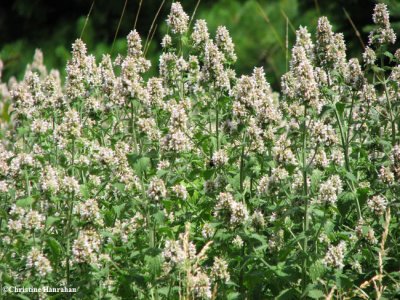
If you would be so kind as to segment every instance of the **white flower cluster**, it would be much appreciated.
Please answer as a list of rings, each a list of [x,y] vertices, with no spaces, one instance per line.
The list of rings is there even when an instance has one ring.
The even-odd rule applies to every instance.
[[[61,188],[65,192],[78,194],[80,193],[80,187],[79,183],[77,179],[71,176],[66,176],[62,179]]]
[[[120,284],[119,270],[143,272],[150,293],[155,293],[154,285],[168,284],[171,298],[183,297],[187,299],[227,297],[240,289],[232,281],[243,277],[242,287],[249,287],[247,271],[259,273],[271,262],[281,264],[282,256],[291,261],[300,259],[295,237],[303,232],[311,233],[327,218],[335,232],[322,231],[317,237],[316,257],[321,257],[326,266],[342,269],[347,246],[352,249],[349,261],[354,261],[353,250],[363,243],[377,244],[380,236],[376,219],[387,211],[394,196],[390,193],[376,194],[376,188],[396,190],[400,176],[400,153],[397,122],[400,79],[400,49],[382,70],[374,65],[385,56],[389,57],[385,44],[393,44],[397,37],[390,25],[386,6],[378,3],[374,12],[375,29],[370,33],[370,41],[363,54],[363,64],[356,59],[347,59],[343,35],[333,32],[327,17],[319,18],[315,41],[305,26],[297,31],[288,72],[281,79],[282,94],[273,92],[263,68],[255,68],[249,75],[236,75],[233,64],[237,58],[233,41],[226,27],[219,25],[215,34],[210,34],[205,20],[197,20],[191,32],[191,21],[179,2],[173,2],[167,21],[169,35],[164,35],[157,73],[149,78],[150,61],[145,57],[146,49],[137,30],[131,31],[127,38],[127,53],[114,59],[105,54],[99,62],[87,52],[85,43],[79,39],[73,44],[72,57],[67,66],[65,84],[61,84],[59,72],[45,70],[41,51],[37,51],[21,82],[13,78],[8,85],[0,82],[0,111],[10,113],[10,123],[0,122],[0,196],[7,226],[0,226],[0,255],[7,276],[14,275],[18,284],[36,274],[53,282],[65,276],[67,263],[93,265],[68,268],[74,280],[82,275],[82,285],[93,278],[108,287],[111,298]],[[375,191],[367,201],[367,212],[346,245],[344,240],[334,247],[329,240],[343,236],[334,216],[340,212],[329,208],[321,215],[313,204],[337,205],[338,199],[353,188],[341,179],[345,171],[358,173],[360,190]],[[161,276],[148,276],[148,246],[153,253],[161,252],[164,270]],[[252,257],[260,248],[271,252],[264,265],[247,260],[245,268],[239,256]],[[195,236],[190,240],[190,225],[177,237],[172,237],[186,218],[193,219]],[[380,164],[377,182],[368,177],[375,164]],[[259,281],[266,285],[261,290],[271,294],[259,296],[273,298],[273,290],[267,281]],[[58,242],[65,251],[46,257],[47,249],[54,250]],[[301,222],[307,218],[309,199],[317,199],[311,202],[310,226]],[[349,210],[347,223],[363,218]],[[382,140],[378,148],[371,137],[376,135]],[[311,242],[306,242],[302,251],[310,251]],[[12,260],[26,255],[26,262]],[[23,241],[33,241],[38,249]],[[96,268],[105,265],[107,273]],[[124,259],[130,252],[135,259]],[[61,270],[54,268],[61,261]],[[37,243],[39,237],[46,247]],[[12,270],[17,265],[19,274]]]
[[[242,248],[242,247],[244,243],[242,239],[238,234],[233,240],[232,243],[233,244],[235,248],[239,249]]]
[[[214,262],[211,271],[211,277],[215,280],[219,280],[224,282],[228,282],[230,279],[230,275],[228,271],[228,266],[227,262],[223,259],[219,257],[215,257],[214,260]]]
[[[44,167],[43,171],[42,176],[40,179],[40,183],[44,191],[57,192],[59,191],[60,185],[60,179],[56,169],[49,165],[48,165]]]
[[[338,196],[342,191],[342,182],[339,176],[337,175],[332,175],[326,182],[322,183],[319,189],[319,201],[323,203],[327,202],[331,204],[335,204],[337,201]]]
[[[324,124],[321,120],[317,120],[310,126],[311,136],[312,136],[312,140],[316,145],[321,144],[329,146],[332,145],[336,144],[338,142],[338,138],[334,129],[331,124]]]
[[[181,4],[178,2],[176,2],[172,4],[170,13],[167,19],[167,23],[169,27],[170,26],[173,33],[181,34],[185,33],[188,29],[189,16],[185,13],[183,9]]]
[[[212,157],[212,161],[215,166],[220,167],[224,166],[228,162],[229,158],[226,151],[223,149],[221,149],[215,152],[214,153]]]
[[[197,253],[195,244],[189,240],[190,224],[186,224],[185,232],[180,234],[178,240],[167,240],[162,254],[164,261],[164,271],[168,273],[175,267],[187,275],[186,281],[188,285],[188,289],[197,296],[200,297],[210,299],[211,297],[211,278],[216,278],[223,280],[229,278],[229,274],[227,272],[227,264],[222,259],[215,262],[214,267],[212,270],[212,276],[207,275],[205,269],[200,266],[200,262],[207,259],[206,253],[211,242],[208,243]]]
[[[73,213],[79,216],[82,220],[91,221],[92,221],[100,225],[103,225],[103,221],[101,217],[100,210],[97,201],[94,199],[89,199],[84,202],[81,202],[74,206],[73,211]]]
[[[208,275],[207,274],[200,271],[199,271],[193,276],[191,276],[188,283],[189,283],[190,288],[196,296],[201,297],[199,298],[211,299],[212,294],[211,291],[211,281]]]
[[[379,45],[388,43],[389,44],[394,44],[396,40],[396,35],[394,31],[391,27],[389,19],[389,14],[386,4],[380,3],[375,6],[373,16],[373,21],[378,27],[372,31],[369,36],[369,45],[377,44]]]
[[[346,249],[346,243],[342,240],[337,246],[331,245],[329,247],[325,257],[324,256],[323,262],[326,266],[330,266],[330,267],[342,269],[344,266],[344,261]]]
[[[35,210],[31,210],[27,211],[23,208],[19,207],[14,204],[11,208],[10,215],[15,216],[17,219],[14,220],[10,218],[8,222],[8,229],[18,232],[24,230],[22,229],[29,230],[35,230],[35,231],[43,229],[44,227],[45,216]]]
[[[367,204],[371,211],[377,215],[382,215],[385,211],[388,204],[387,200],[382,196],[380,195],[376,195],[368,199]]]
[[[111,229],[112,233],[118,235],[124,243],[128,242],[129,235],[133,234],[144,225],[146,224],[144,216],[141,213],[137,212],[136,213],[132,218],[125,220],[122,223],[120,220],[116,220],[116,221],[113,228]]]
[[[388,167],[382,166],[379,172],[378,176],[382,181],[383,182],[390,185],[391,184],[393,184],[395,179],[394,173],[392,172],[390,167]]]
[[[152,179],[149,184],[148,188],[147,193],[150,199],[152,199],[158,201],[166,197],[167,193],[167,192],[164,181],[162,179],[156,178],[152,178]]]
[[[191,37],[193,41],[195,46],[199,46],[199,45],[203,44],[209,40],[209,34],[206,21],[202,19],[198,19],[195,24],[193,30]]]
[[[27,254],[27,258],[26,267],[29,269],[33,268],[34,269],[38,272],[41,277],[43,277],[51,273],[53,269],[52,268],[50,262],[42,252],[36,248],[34,248]]]
[[[226,213],[229,218],[229,223],[233,226],[237,226],[242,225],[247,222],[249,218],[249,214],[247,209],[245,205],[241,202],[235,201],[231,193],[225,192],[221,192],[218,197],[218,201],[214,209],[214,215],[217,217],[224,216]]]
[[[202,235],[205,239],[209,239],[214,235],[215,231],[215,230],[209,223],[205,223],[202,228]]]
[[[174,193],[175,193],[177,197],[181,198],[182,200],[186,200],[188,196],[188,193],[186,188],[187,187],[182,184],[178,184],[174,186],[173,185],[172,189]]]
[[[74,242],[72,248],[73,262],[78,263],[83,263],[96,264],[98,260],[101,243],[100,237],[97,232],[91,229],[87,229],[80,232],[78,238]]]

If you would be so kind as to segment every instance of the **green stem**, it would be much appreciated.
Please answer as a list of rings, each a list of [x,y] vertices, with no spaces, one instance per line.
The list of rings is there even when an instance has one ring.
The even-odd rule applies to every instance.
[[[396,143],[396,138],[395,119],[393,113],[392,105],[390,99],[388,92],[386,79],[385,76],[384,72],[383,70],[382,78],[379,78],[379,76],[377,76],[378,80],[383,84],[389,112],[391,125],[391,130],[392,145],[393,147]],[[385,67],[384,66],[384,60],[382,55],[381,57],[381,68]]]
[[[385,94],[387,101],[389,111],[391,126],[391,130],[392,146],[395,146],[396,142],[396,136],[395,119],[393,113],[392,105],[390,99],[387,89],[386,80],[384,82],[384,86]]]
[[[348,172],[350,172],[350,168],[348,151],[346,141],[345,134],[340,117],[338,112],[336,108],[335,109],[335,114],[339,127],[341,138],[342,146],[344,153],[345,163],[345,167]]]
[[[26,196],[29,197],[30,197],[30,185],[28,171],[26,167],[25,168],[24,172],[25,174],[25,178],[26,192]]]
[[[346,142],[347,148],[347,150],[349,146],[350,136],[351,124],[353,120],[352,113],[353,115],[353,110],[355,99],[353,94],[352,99],[351,106],[348,119],[347,130]]]
[[[304,236],[304,241],[303,250],[305,254],[304,258],[303,269],[303,287],[305,287],[307,283],[306,277],[307,271],[307,264],[308,238],[307,236],[309,228],[309,220],[308,216],[309,202],[308,196],[307,175],[306,153],[307,151],[307,123],[306,125],[307,117],[307,107],[308,106],[304,105],[303,127],[302,158],[302,162],[303,184],[303,195],[305,203],[304,218],[303,230]]]
[[[323,217],[323,218],[320,225],[318,230],[315,236],[315,253],[318,253],[318,237],[322,229],[325,224],[326,220],[326,215],[328,206],[328,202],[326,202],[324,206]]]
[[[245,134],[244,134],[241,154],[240,161],[240,192],[243,192],[243,188],[244,174],[244,161],[245,143]]]
[[[307,233],[309,226],[308,213],[308,209],[309,203],[307,195],[308,195],[307,176],[307,165],[306,160],[307,154],[306,156],[307,148],[306,150],[307,144],[307,129],[306,120],[307,112],[307,108],[308,107],[304,106],[304,110],[303,131],[302,160],[303,172],[303,194],[305,202],[304,226],[305,237],[304,241],[304,245],[303,249],[307,252],[307,243],[308,243],[306,231]]]
[[[349,139],[345,137],[345,133],[341,122],[339,114],[336,108],[335,109],[335,114],[339,127],[341,138],[342,146],[344,154],[345,160],[345,167],[347,172],[351,172],[350,164],[349,162],[349,158],[348,147],[349,147],[348,143],[345,142]],[[356,197],[356,205],[359,217],[360,218],[362,218],[362,214],[360,206],[358,197]],[[355,188],[354,184],[350,180],[349,185],[352,191],[355,192]]]
[[[135,148],[135,152],[138,153],[138,148],[136,132],[135,127],[135,117],[134,104],[132,99],[131,103],[130,118],[130,132],[133,138]]]
[[[218,102],[218,98],[217,98],[215,110],[216,110],[216,124],[215,122],[216,130],[216,140],[217,150],[219,150],[219,127],[218,129],[219,125],[219,115]]]
[[[68,205],[66,234],[67,240],[67,255],[66,259],[67,277],[67,286],[71,285],[70,284],[70,258],[71,254],[70,247],[71,242],[70,237],[71,226],[72,220],[72,216],[73,206],[75,194],[76,193],[72,192],[67,205]],[[74,171],[75,151],[75,139],[73,139],[72,146],[72,151],[71,156],[72,154],[72,176],[74,176]]]

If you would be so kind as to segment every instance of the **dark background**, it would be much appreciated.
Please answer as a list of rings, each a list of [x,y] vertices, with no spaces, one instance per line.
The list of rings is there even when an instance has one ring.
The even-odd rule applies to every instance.
[[[254,66],[264,66],[269,80],[276,86],[279,78],[286,69],[286,37],[287,35],[290,48],[294,40],[294,31],[300,25],[307,26],[314,34],[318,16],[327,15],[336,31],[344,33],[347,42],[349,56],[361,57],[362,45],[344,12],[346,10],[360,33],[363,41],[367,43],[368,32],[371,28],[373,7],[377,1],[365,0],[258,0],[201,0],[195,17],[206,19],[212,34],[219,25],[225,25],[230,31],[236,46],[238,60],[236,68],[239,73],[249,73]],[[128,0],[113,49],[112,45],[126,0],[94,0],[71,0],[65,1],[43,0],[18,0],[12,1],[0,0],[0,56],[5,65],[3,78],[7,79],[11,76],[22,77],[26,64],[31,61],[35,48],[43,49],[46,65],[50,68],[63,68],[70,55],[71,43],[80,36],[88,13],[93,3],[93,9],[82,37],[87,44],[89,51],[99,57],[104,53],[111,52],[114,57],[126,49],[125,37],[133,27],[141,0]],[[162,0],[143,0],[137,24],[137,29],[145,41],[151,25]],[[166,0],[156,21],[157,29],[147,56],[153,63],[153,72],[157,62],[157,56],[160,50],[159,43],[166,30],[165,19],[169,11],[172,1]],[[391,13],[391,20],[396,33],[400,27],[400,0],[385,1]],[[197,0],[181,0],[182,5],[189,15],[193,13]]]

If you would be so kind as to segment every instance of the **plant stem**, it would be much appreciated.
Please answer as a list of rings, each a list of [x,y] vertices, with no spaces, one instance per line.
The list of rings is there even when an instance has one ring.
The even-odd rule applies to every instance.
[[[378,75],[377,77],[381,84],[383,84],[389,112],[391,125],[391,139],[392,145],[393,147],[396,143],[396,137],[395,118],[393,112],[392,106],[388,92],[387,86],[387,82],[385,76],[385,72],[383,71],[382,77],[381,79]],[[384,66],[384,60],[382,55],[381,57],[381,68],[385,67]]]
[[[244,134],[241,154],[240,161],[240,192],[243,192],[243,188],[244,174],[244,160],[245,142],[245,134]]]
[[[215,106],[216,114],[216,124],[215,122],[216,130],[216,140],[217,150],[219,150],[219,127],[218,129],[219,125],[219,114],[218,103],[218,99],[217,97],[216,104],[216,108]]]
[[[392,146],[395,146],[396,142],[396,133],[395,122],[395,118],[393,114],[392,104],[391,103],[390,98],[388,94],[386,82],[386,80],[384,81],[384,85],[385,95],[387,100],[389,112],[391,125],[391,138]]]
[[[350,172],[350,168],[348,151],[346,143],[345,133],[340,118],[339,114],[336,108],[335,109],[335,114],[339,127],[341,138],[342,146],[344,154],[345,162],[345,167],[348,172]]]
[[[135,125],[135,117],[134,104],[132,99],[131,103],[130,118],[130,128],[131,134],[133,138],[135,149],[135,153],[138,153],[138,147],[136,134]]]
[[[336,108],[335,109],[335,114],[339,127],[341,138],[342,146],[344,154],[345,160],[345,165],[346,171],[350,173],[351,171],[349,160],[348,145],[349,144],[345,142],[349,139],[345,137],[345,134],[339,114]],[[356,197],[356,205],[358,213],[360,220],[362,217],[361,208],[360,206],[358,197]],[[355,192],[355,188],[353,182],[349,181],[349,185],[352,191]]]
[[[304,226],[304,228],[305,234],[308,230],[309,225],[308,216],[308,208],[309,202],[307,196],[308,192],[307,179],[307,171],[306,156],[307,148],[306,150],[307,144],[307,128],[306,124],[307,108],[308,107],[304,106],[304,110],[303,131],[302,159],[303,171],[303,194],[305,202]],[[307,251],[307,236],[305,236],[304,243],[304,248],[303,246],[304,251]]]
[[[70,236],[72,217],[73,205],[75,194],[73,191],[69,200],[67,206],[68,204],[67,221],[66,233],[67,241],[67,255],[66,259],[67,277],[67,287],[69,287],[70,283],[70,258],[71,254],[70,249]],[[72,154],[71,152],[72,158],[72,176],[74,176],[74,170],[75,150],[75,137],[72,142]]]
[[[29,197],[30,197],[30,184],[28,172],[27,168],[25,166],[24,174],[25,172],[25,176],[26,192],[26,196]]]
[[[306,120],[307,114],[307,106],[304,104],[303,137],[302,154],[303,188],[303,195],[305,203],[304,220],[304,225],[303,229],[304,237],[304,241],[303,250],[306,255],[305,256],[303,268],[303,285],[305,288],[306,284],[307,261],[307,249],[308,241],[307,234],[309,227],[308,209],[309,203],[308,197],[307,174],[306,154],[307,140],[307,127],[306,123],[307,119]]]

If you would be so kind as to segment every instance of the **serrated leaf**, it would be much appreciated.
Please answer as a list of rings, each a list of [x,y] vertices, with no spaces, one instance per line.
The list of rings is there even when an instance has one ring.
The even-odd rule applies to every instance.
[[[149,269],[151,273],[154,277],[158,275],[161,270],[161,259],[159,255],[155,256],[145,256],[145,260],[146,264]]]
[[[320,261],[316,261],[311,265],[309,269],[309,273],[310,277],[313,282],[317,281],[323,274],[325,270],[325,268],[321,262]]]
[[[81,195],[82,195],[84,199],[88,199],[90,197],[90,193],[89,188],[85,185],[81,185],[80,188]]]
[[[250,237],[259,241],[260,242],[264,245],[267,243],[265,237],[261,235],[254,233],[250,235]]]
[[[121,214],[121,211],[124,209],[125,205],[125,203],[124,203],[120,205],[116,205],[113,207],[115,214],[116,212],[116,214],[118,218]]]
[[[59,221],[61,219],[58,217],[49,216],[46,220],[46,227],[49,227],[53,225],[54,223]]]
[[[357,180],[355,176],[351,173],[350,172],[346,172],[345,175],[345,177],[349,179],[349,180],[353,182],[357,182]]]
[[[149,157],[142,157],[135,163],[134,168],[137,173],[140,174],[144,173],[149,167],[150,169],[151,161]]]
[[[379,73],[384,71],[385,70],[375,65],[374,65],[371,67],[374,72]]]
[[[286,289],[281,291],[280,293],[275,299],[279,300],[283,300],[288,299],[288,300],[292,299],[296,299],[300,298],[297,296],[299,296],[295,289],[289,288],[291,289]]]
[[[394,57],[393,54],[387,51],[385,51],[384,54],[386,56],[389,58],[391,59],[389,60],[393,60]]]
[[[63,251],[63,247],[62,246],[55,238],[51,237],[50,236],[47,240],[47,243],[52,253],[56,258],[60,258],[61,255]]]
[[[122,183],[114,183],[113,186],[115,188],[120,192],[123,193],[125,190],[125,185]]]
[[[345,108],[345,104],[341,102],[337,102],[335,106],[338,113],[341,118],[343,117],[343,113]]]
[[[31,206],[34,202],[34,199],[32,197],[28,197],[26,198],[20,199],[16,201],[16,205],[20,207],[24,207],[23,208]]]
[[[238,292],[232,292],[227,295],[227,300],[232,300],[239,299],[240,295]]]
[[[17,298],[25,300],[30,300],[30,298],[24,295],[16,295]]]
[[[319,299],[323,297],[324,297],[324,293],[320,290],[315,289],[308,291],[308,296],[313,299]]]
[[[322,172],[318,170],[314,170],[311,176],[311,189],[313,192],[317,191],[319,183],[321,179],[321,174]]]

